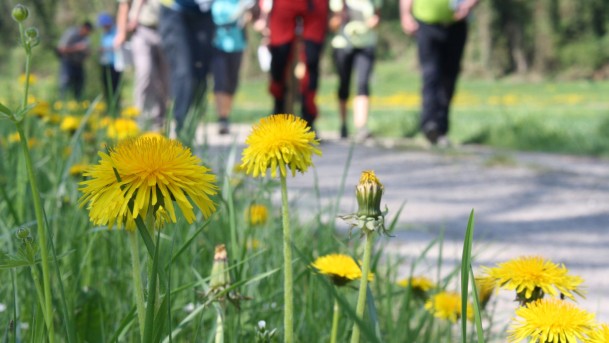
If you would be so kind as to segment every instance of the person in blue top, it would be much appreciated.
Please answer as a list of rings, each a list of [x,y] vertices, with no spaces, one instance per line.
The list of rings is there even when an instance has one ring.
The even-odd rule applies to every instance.
[[[118,108],[120,100],[120,94],[119,85],[121,76],[121,72],[115,69],[114,39],[116,34],[113,17],[107,13],[101,13],[98,17],[98,26],[102,28],[102,35],[100,41],[100,54],[99,58],[102,86],[105,100],[108,107],[111,112]]]
[[[207,86],[207,79],[210,69],[213,52],[212,40],[214,36],[215,28],[211,14],[211,6],[214,0],[161,0],[161,6],[158,29],[161,37],[161,43],[168,63],[171,97],[173,101],[173,115],[176,122],[175,133],[180,135],[188,112],[192,105],[205,101],[205,97]],[[190,133],[196,128],[189,128]]]
[[[246,40],[244,28],[245,23],[249,20],[249,14],[248,10],[255,4],[253,0],[215,0],[212,5],[211,10],[213,20],[216,26],[216,31],[213,43],[215,49],[212,64],[212,69],[214,80],[214,93],[216,105],[216,110],[219,118],[219,134],[229,134],[229,116],[232,109],[233,98],[238,85],[239,74],[243,53],[246,46]]]

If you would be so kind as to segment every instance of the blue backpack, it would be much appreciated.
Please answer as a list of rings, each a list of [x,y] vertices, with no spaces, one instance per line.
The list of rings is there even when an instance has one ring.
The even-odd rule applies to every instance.
[[[212,4],[211,8],[212,18],[216,26],[216,31],[214,39],[214,46],[218,49],[225,52],[236,52],[243,51],[246,46],[245,32],[240,22],[240,20],[244,12],[244,7],[240,2],[240,0],[215,0]]]

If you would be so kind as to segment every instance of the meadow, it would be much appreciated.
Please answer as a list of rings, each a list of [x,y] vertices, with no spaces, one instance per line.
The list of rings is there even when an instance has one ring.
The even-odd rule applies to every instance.
[[[582,279],[569,273],[567,267],[542,259],[515,258],[474,276],[471,264],[474,215],[470,216],[460,267],[435,278],[419,275],[417,267],[428,251],[442,243],[441,237],[430,242],[420,257],[411,260],[386,258],[376,240],[395,231],[402,208],[381,209],[383,184],[372,172],[364,171],[358,185],[344,185],[344,178],[335,181],[346,189],[356,188],[358,211],[351,215],[336,212],[338,205],[312,212],[300,211],[298,202],[288,196],[286,184],[312,166],[311,155],[324,152],[302,120],[292,116],[268,116],[264,78],[243,82],[233,120],[255,124],[242,154],[235,145],[227,151],[139,131],[134,119],[139,113],[128,107],[113,117],[99,98],[78,102],[53,99],[53,77],[41,77],[30,85],[28,58],[35,53],[35,39],[21,34],[27,69],[21,82],[18,75],[3,76],[0,115],[0,230],[2,245],[0,255],[0,334],[3,342],[327,342],[486,342],[531,339],[548,342],[547,332],[568,341],[600,342],[609,337],[609,326],[594,322],[592,315],[559,298],[578,298]],[[609,83],[574,82],[563,84],[464,80],[457,96],[452,134],[456,141],[482,143],[505,147],[603,155],[602,141],[604,96]],[[418,100],[416,74],[400,74],[400,61],[378,64],[373,103],[372,132],[393,137],[415,137]],[[505,323],[493,323],[492,294],[501,288],[514,293],[522,306],[517,312],[520,319],[505,333]],[[318,96],[324,113],[319,122],[321,131],[337,128],[337,118],[332,117],[334,80],[329,76]],[[337,230],[334,219],[338,214],[354,227],[351,233]],[[257,132],[263,126],[271,136]],[[406,266],[410,275],[398,274]]]

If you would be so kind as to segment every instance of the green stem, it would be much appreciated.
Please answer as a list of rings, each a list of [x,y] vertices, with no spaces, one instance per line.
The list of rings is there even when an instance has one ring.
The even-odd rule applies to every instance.
[[[293,334],[293,284],[292,261],[291,238],[289,214],[289,210],[287,190],[287,182],[285,176],[281,175],[282,212],[283,226],[283,237],[284,259],[284,336],[284,343],[293,343],[294,339]]]
[[[373,233],[366,233],[366,243],[364,253],[363,263],[362,268],[362,276],[360,280],[360,285],[359,289],[358,300],[356,310],[356,314],[358,318],[363,319],[366,301],[366,295],[367,289],[368,277],[370,270],[371,254],[373,246]],[[360,339],[360,331],[358,323],[354,323],[352,336],[351,339],[351,343],[359,343]]]
[[[217,315],[216,326],[215,339],[215,343],[224,343],[224,336],[223,311],[219,308]]]
[[[335,299],[333,309],[333,319],[332,323],[331,336],[330,343],[337,343],[338,327],[340,314],[340,310],[339,305],[337,299]]]
[[[128,233],[130,244],[132,268],[132,274],[136,299],[136,304],[140,329],[140,337],[143,338],[144,334],[146,310],[145,305],[143,287],[141,276],[141,271],[139,247],[137,232],[135,231],[129,231]]]
[[[38,271],[35,266],[31,266],[30,269],[32,277],[40,304],[45,322],[48,326],[49,319],[45,310],[45,305],[43,292],[42,287],[40,284],[40,280],[38,275]]]
[[[35,213],[37,224],[37,232],[40,251],[42,271],[45,302],[44,310],[47,316],[50,320],[47,324],[50,342],[54,342],[53,312],[50,281],[50,272],[47,241],[47,234],[45,226],[40,194],[35,176],[27,141],[23,127],[23,122],[19,122],[15,124],[21,138],[20,141],[23,151],[34,204]]]

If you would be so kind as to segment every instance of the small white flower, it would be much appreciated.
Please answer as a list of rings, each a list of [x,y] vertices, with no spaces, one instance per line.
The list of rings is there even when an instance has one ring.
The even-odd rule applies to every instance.
[[[188,313],[189,313],[193,311],[194,311],[195,307],[195,305],[191,302],[184,306],[183,310]]]
[[[6,309],[7,308],[5,304],[1,303],[0,304],[0,313],[5,311]]]
[[[259,329],[264,330],[266,327],[266,322],[264,320],[260,320],[258,323],[258,325]]]

